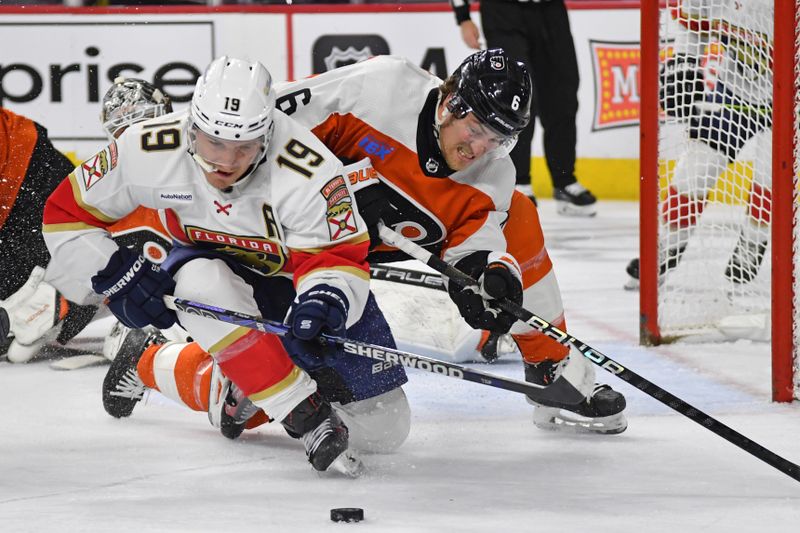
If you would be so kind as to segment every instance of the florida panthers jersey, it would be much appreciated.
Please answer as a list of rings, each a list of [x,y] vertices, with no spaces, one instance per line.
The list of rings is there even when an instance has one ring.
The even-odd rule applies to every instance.
[[[346,161],[356,161],[369,156],[382,188],[394,211],[382,218],[390,227],[451,263],[477,250],[506,251],[506,242],[500,227],[506,219],[515,180],[515,169],[506,152],[499,149],[481,158],[461,172],[449,169],[439,149],[434,126],[434,116],[439,99],[438,87],[443,81],[400,57],[380,56],[307,79],[278,85],[278,105],[285,112],[313,131],[335,155]],[[370,261],[389,261],[406,257],[395,249],[382,245],[370,253]]]
[[[737,98],[755,106],[770,106],[772,98],[771,56],[773,44],[773,2],[769,0],[680,0],[670,11],[671,16],[683,29],[676,32],[675,51],[699,57],[706,55],[713,61],[718,61],[718,66],[711,69],[723,87]],[[710,45],[717,45],[721,52],[718,59],[706,49]]]
[[[73,283],[88,285],[91,277],[105,266],[117,246],[109,237],[106,228],[141,205],[162,211],[167,229],[177,244],[204,248],[228,255],[251,270],[265,276],[293,274],[298,293],[322,281],[341,289],[350,301],[349,325],[359,318],[368,293],[367,234],[339,160],[307,129],[282,113],[275,112],[274,131],[264,160],[253,173],[223,192],[211,186],[188,150],[187,132],[188,111],[175,113],[132,126],[117,140],[75,169],[50,197],[44,212],[44,234],[58,272],[52,275],[54,284],[68,297]]]

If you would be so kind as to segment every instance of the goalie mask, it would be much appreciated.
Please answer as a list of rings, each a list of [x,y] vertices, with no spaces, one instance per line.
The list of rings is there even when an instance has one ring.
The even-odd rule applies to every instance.
[[[141,79],[118,77],[103,97],[101,111],[101,118],[102,126],[111,140],[115,139],[129,126],[140,121],[160,116],[172,112],[172,105],[169,97],[149,82]]]
[[[276,97],[269,71],[260,63],[223,56],[213,61],[197,82],[191,104],[191,115],[188,130],[191,151],[195,159],[206,172],[216,172],[244,164],[252,167],[243,177],[250,174],[265,155],[272,132]]]
[[[480,122],[495,132],[503,145],[510,148],[516,140],[517,136],[530,121],[531,87],[531,79],[524,64],[508,57],[504,50],[498,48],[480,51],[470,55],[453,74],[457,81],[446,109],[457,118],[463,118],[469,113],[473,113]]]

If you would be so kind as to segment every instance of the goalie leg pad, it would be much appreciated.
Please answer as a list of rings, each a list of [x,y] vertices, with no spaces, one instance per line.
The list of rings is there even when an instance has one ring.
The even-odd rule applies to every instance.
[[[349,447],[360,452],[377,453],[391,453],[401,446],[408,437],[410,430],[410,408],[405,393],[400,386],[388,392],[371,398],[342,405],[337,403],[331,405],[349,430]]]
[[[1,304],[8,314],[10,331],[14,338],[8,350],[8,360],[17,363],[26,362],[32,358],[46,342],[54,340],[58,334],[61,322],[69,311],[69,305],[53,286],[43,281],[45,271],[40,267],[35,267],[26,282],[21,288]]]

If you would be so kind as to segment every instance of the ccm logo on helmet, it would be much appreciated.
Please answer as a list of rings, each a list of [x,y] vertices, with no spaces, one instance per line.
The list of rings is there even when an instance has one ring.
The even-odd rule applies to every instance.
[[[216,126],[217,125],[230,128],[242,129],[244,127],[240,124],[232,123],[224,121],[219,120],[215,120],[214,122]]]

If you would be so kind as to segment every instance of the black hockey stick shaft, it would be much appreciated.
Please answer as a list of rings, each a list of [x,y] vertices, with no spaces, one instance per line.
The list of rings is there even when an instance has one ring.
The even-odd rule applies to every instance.
[[[562,344],[573,346],[592,362],[650,396],[794,479],[800,482],[800,466],[787,460],[762,446],[634,372],[597,350],[570,335],[515,303],[506,299],[500,299],[497,306],[526,323],[542,333]],[[380,236],[384,242],[401,250],[410,256],[428,265],[461,287],[478,286],[478,281],[385,226],[380,227]]]
[[[559,379],[549,386],[541,386],[472,369],[456,364],[369,343],[331,336],[323,335],[323,339],[342,348],[345,353],[366,357],[378,361],[376,364],[397,364],[410,368],[519,393],[526,394],[534,401],[555,407],[575,405],[583,401],[583,396],[566,380]],[[243,327],[281,336],[289,330],[284,324],[202,303],[166,295],[164,299],[166,305],[171,309],[193,314]]]
[[[401,284],[422,287],[442,291],[446,291],[444,281],[440,274],[428,272],[422,272],[390,265],[382,264],[370,264],[371,280],[377,280],[393,282]]]

